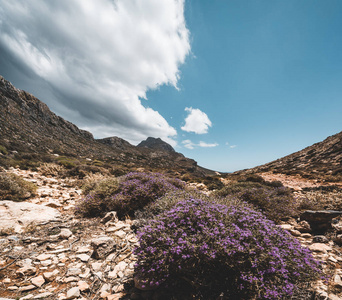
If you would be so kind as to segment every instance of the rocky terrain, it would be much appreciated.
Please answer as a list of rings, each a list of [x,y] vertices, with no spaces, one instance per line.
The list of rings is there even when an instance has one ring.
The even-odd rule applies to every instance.
[[[29,157],[32,161],[37,155],[40,159],[51,154],[62,155],[74,159],[86,159],[99,160],[104,164],[127,167],[131,169],[141,167],[155,169],[166,169],[176,172],[193,174],[197,176],[211,175],[215,172],[200,167],[194,160],[185,157],[180,153],[175,152],[171,146],[159,139],[150,138],[142,143],[148,147],[137,147],[118,137],[112,137],[98,140],[94,139],[91,133],[81,129],[50,111],[47,105],[27,92],[17,89],[9,82],[0,76],[0,148],[3,147],[8,152],[17,152],[17,160],[23,157]],[[154,141],[152,148],[150,141]]]
[[[124,299],[127,294],[126,299],[139,299],[144,292],[133,288],[134,257],[132,250],[137,240],[131,228],[131,221],[118,221],[115,214],[109,214],[105,219],[78,219],[74,217],[73,209],[75,203],[80,197],[80,190],[73,187],[73,182],[69,180],[57,179],[43,176],[35,172],[12,169],[10,171],[38,185],[37,197],[31,199],[21,203],[6,201],[0,201],[0,229],[3,236],[0,240],[0,296],[14,299]]]
[[[242,171],[243,172],[254,173],[267,172],[280,173],[290,175],[298,175],[305,178],[314,179],[331,182],[342,181],[342,132],[341,132],[327,138],[323,141],[315,144],[304,149],[287,156],[261,166],[256,167],[251,169]]]
[[[115,212],[109,213],[103,218],[81,219],[74,216],[74,205],[81,196],[81,191],[75,185],[74,179],[63,179],[44,176],[37,172],[11,168],[8,172],[16,174],[36,184],[38,188],[36,196],[21,203],[4,200],[0,202],[0,229],[2,236],[0,240],[0,295],[6,299],[159,299],[158,291],[144,290],[137,279],[134,283],[134,255],[132,251],[138,241],[132,228],[133,220],[118,221]],[[317,259],[323,261],[325,271],[329,278],[327,282],[319,281],[315,283],[316,299],[338,300],[342,297],[342,228],[342,212],[307,212],[296,219],[291,219],[279,225],[300,241],[302,245],[309,248]],[[292,188],[299,191],[313,182],[291,180]],[[294,299],[309,299],[310,295],[304,292]],[[318,225],[324,225],[323,231],[317,232]],[[286,178],[282,178],[285,184],[289,182]]]

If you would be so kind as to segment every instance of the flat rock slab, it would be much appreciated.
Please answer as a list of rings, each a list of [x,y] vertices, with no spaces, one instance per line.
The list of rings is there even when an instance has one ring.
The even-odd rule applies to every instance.
[[[53,208],[26,202],[15,202],[7,200],[2,200],[0,203],[0,230],[4,230],[12,228],[16,228],[18,226],[26,226],[33,223],[38,223],[56,220],[61,216],[59,211]]]
[[[301,220],[304,220],[308,222],[314,232],[323,232],[330,228],[331,228],[331,223],[332,219],[342,215],[342,211],[326,210],[315,211],[307,210],[302,213],[300,217]]]

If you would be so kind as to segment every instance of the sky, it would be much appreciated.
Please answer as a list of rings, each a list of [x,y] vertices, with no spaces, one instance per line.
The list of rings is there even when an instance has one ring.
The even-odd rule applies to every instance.
[[[55,1],[33,0],[0,0],[0,74],[18,88],[28,91],[47,104],[52,111],[93,134],[95,138],[118,136],[135,145],[148,137],[159,137],[173,146],[176,151],[196,160],[200,166],[223,172],[230,172],[261,165],[300,150],[342,130],[342,0],[257,0],[86,0],[63,0]]]

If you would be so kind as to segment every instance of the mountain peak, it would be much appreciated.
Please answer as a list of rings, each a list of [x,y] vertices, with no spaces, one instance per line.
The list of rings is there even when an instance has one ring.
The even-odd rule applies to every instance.
[[[148,137],[148,138],[137,145],[137,147],[143,147],[152,149],[157,150],[161,150],[171,152],[175,152],[175,151],[171,145],[165,142],[159,138]]]

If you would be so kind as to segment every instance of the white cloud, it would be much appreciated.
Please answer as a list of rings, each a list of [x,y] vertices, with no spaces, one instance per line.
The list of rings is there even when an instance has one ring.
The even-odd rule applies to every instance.
[[[224,143],[228,146],[230,146],[228,147],[232,149],[237,147],[237,145],[230,145],[228,142]]]
[[[209,127],[213,126],[207,115],[199,109],[195,109],[191,107],[189,109],[188,107],[184,110],[189,112],[188,116],[185,119],[185,124],[181,129],[187,132],[193,132],[197,134],[204,134],[208,132]]]
[[[202,141],[200,141],[198,145],[200,147],[204,147],[208,148],[209,146],[209,148],[218,146],[218,144],[216,143],[206,143]]]
[[[183,140],[182,143],[183,144],[185,148],[192,149],[194,149],[196,147],[202,147],[207,148],[216,147],[220,144],[214,143],[208,143],[201,141],[198,144],[194,143],[190,140]]]
[[[177,82],[179,78],[179,66],[184,63],[186,57],[190,52],[189,36],[184,17],[184,0],[146,0],[142,1],[132,0],[65,0],[53,1],[31,0],[18,0],[14,1],[0,0],[0,47],[12,54],[17,64],[29,69],[49,83],[55,91],[57,104],[41,99],[63,116],[80,126],[89,129],[98,137],[117,135],[135,143],[149,136],[159,137],[168,141],[177,133],[158,112],[143,106],[140,99],[146,98],[146,91],[164,84],[170,84],[177,88]]]

